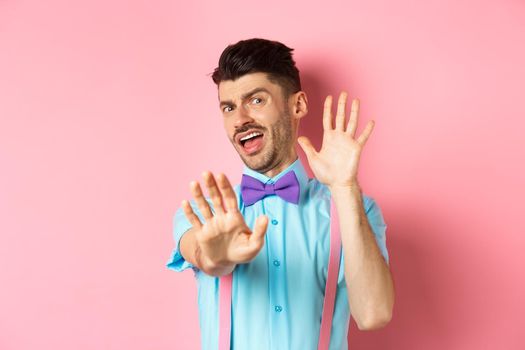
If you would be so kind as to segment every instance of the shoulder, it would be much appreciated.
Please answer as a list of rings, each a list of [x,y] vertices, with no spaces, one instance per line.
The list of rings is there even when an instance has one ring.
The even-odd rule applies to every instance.
[[[331,196],[330,191],[328,187],[315,178],[309,178],[308,181],[306,188],[306,192],[308,196],[309,197],[313,199],[330,201]]]

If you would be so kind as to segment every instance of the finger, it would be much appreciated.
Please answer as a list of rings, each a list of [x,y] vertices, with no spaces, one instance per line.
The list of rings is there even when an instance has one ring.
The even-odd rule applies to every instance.
[[[227,212],[234,212],[238,211],[238,207],[236,195],[228,179],[225,174],[219,173],[217,177],[217,183],[223,197],[223,199]]]
[[[213,216],[210,207],[208,203],[204,197],[199,183],[196,181],[192,181],[190,185],[191,192],[194,197],[197,204],[201,213],[206,221],[212,218]]]
[[[268,218],[266,215],[262,215],[257,218],[252,232],[252,237],[251,235],[250,240],[254,240],[261,247],[264,243],[264,239],[268,224]]]
[[[354,99],[352,102],[350,115],[348,125],[346,130],[347,134],[348,132],[353,138],[355,133],[357,125],[358,119],[359,107],[360,103],[359,99]]]
[[[331,130],[333,129],[332,124],[332,117],[331,113],[332,103],[332,96],[328,95],[325,100],[324,104],[323,121],[323,126],[324,130]]]
[[[224,209],[222,201],[222,197],[220,192],[218,188],[214,177],[212,173],[206,170],[202,175],[213,203],[214,208],[216,214],[224,214]]]
[[[348,95],[346,91],[342,91],[340,95],[338,101],[337,111],[336,118],[336,124],[335,129],[338,130],[344,131],[345,113],[346,103]]]
[[[368,139],[374,127],[375,123],[372,119],[371,121],[368,122],[365,128],[357,140],[358,143],[362,145],[360,146],[364,146],[364,145]]]
[[[189,222],[191,223],[193,227],[198,227],[199,229],[202,225],[202,224],[198,216],[194,213],[193,209],[190,204],[187,200],[183,200],[181,204],[184,213]]]
[[[308,159],[312,159],[316,153],[317,153],[310,140],[305,136],[300,136],[297,140],[299,144],[305,153]]]

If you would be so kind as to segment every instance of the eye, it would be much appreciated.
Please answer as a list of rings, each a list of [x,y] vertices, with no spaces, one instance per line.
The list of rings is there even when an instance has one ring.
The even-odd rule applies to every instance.
[[[258,104],[262,103],[263,100],[261,98],[257,97],[256,97],[251,100],[253,101],[260,101],[257,103],[254,104]]]
[[[231,107],[232,106],[226,106],[224,107],[223,108],[223,112],[230,112],[232,110]],[[227,110],[228,109],[230,110]]]

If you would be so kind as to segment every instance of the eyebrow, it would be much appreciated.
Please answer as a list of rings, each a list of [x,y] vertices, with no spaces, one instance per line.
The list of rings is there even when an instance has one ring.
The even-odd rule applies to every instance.
[[[246,93],[241,96],[241,100],[243,100],[243,101],[249,97],[259,92],[265,92],[269,94],[270,94],[270,91],[263,87],[258,87]],[[225,100],[220,102],[220,107],[222,107],[225,105],[234,105],[233,101],[229,100]]]

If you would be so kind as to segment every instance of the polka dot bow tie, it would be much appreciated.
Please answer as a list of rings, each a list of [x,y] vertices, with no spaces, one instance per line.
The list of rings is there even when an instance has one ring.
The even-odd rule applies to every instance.
[[[266,196],[274,194],[289,202],[296,204],[299,202],[299,183],[294,171],[290,171],[273,184],[266,184],[251,176],[244,174],[242,175],[241,186],[241,195],[246,207],[250,206]]]

